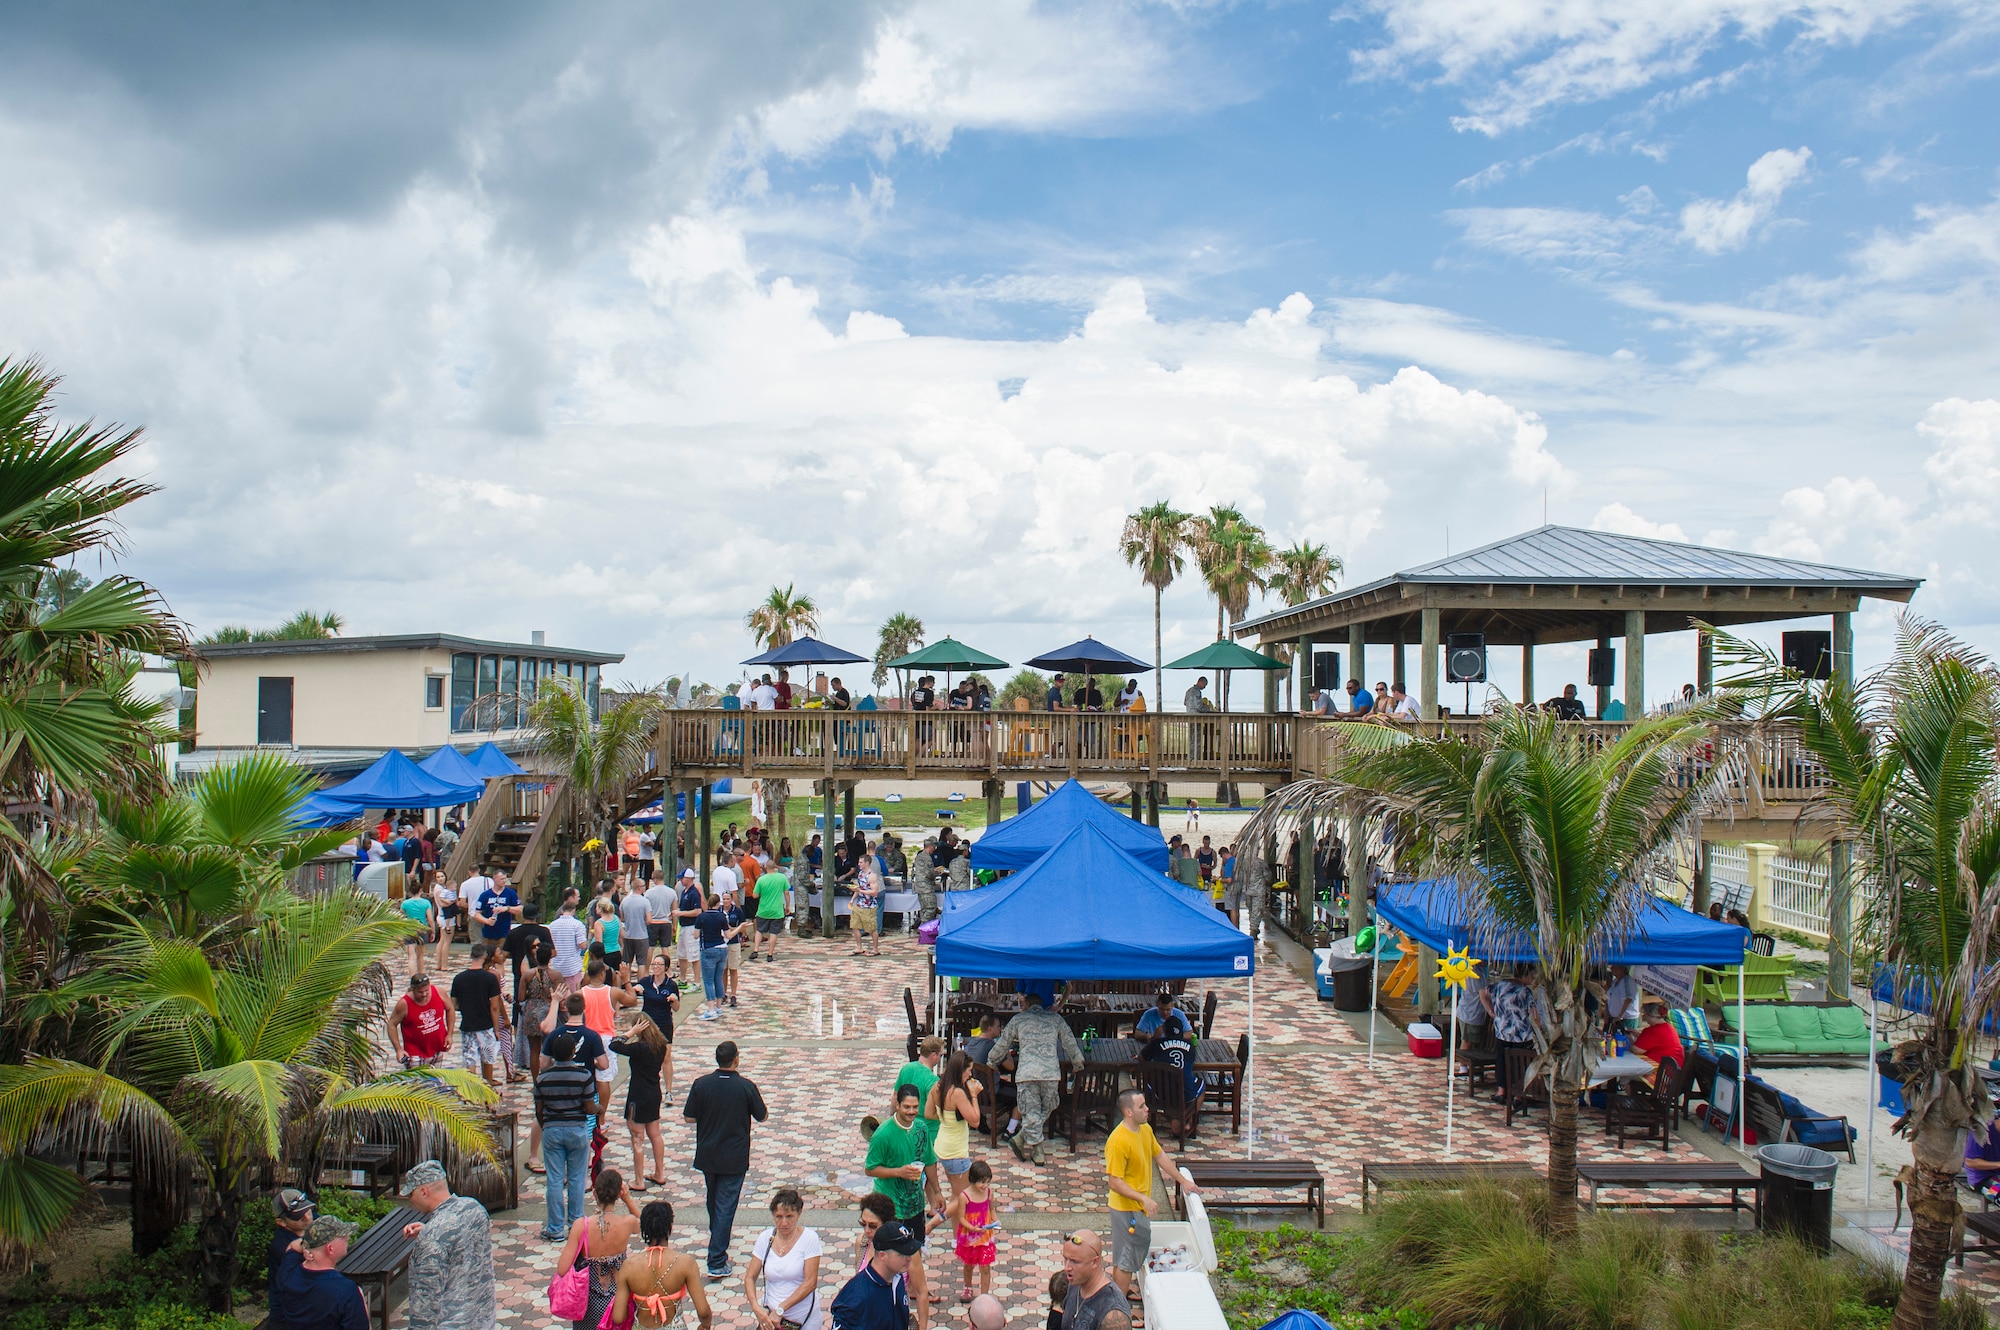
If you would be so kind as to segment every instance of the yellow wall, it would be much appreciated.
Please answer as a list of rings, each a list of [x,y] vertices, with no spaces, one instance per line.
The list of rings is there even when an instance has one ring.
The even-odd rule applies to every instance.
[[[426,672],[444,676],[444,699],[449,704],[451,651],[442,649],[381,650],[219,658],[205,664],[197,691],[196,727],[199,747],[251,746],[257,742],[257,702],[259,677],[294,678],[294,743],[301,747],[430,747],[452,741],[447,708],[424,709]]]

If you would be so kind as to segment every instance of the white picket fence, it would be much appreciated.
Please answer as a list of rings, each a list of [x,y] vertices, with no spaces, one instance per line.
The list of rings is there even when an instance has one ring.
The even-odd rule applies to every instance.
[[[1830,869],[1823,863],[1813,863],[1779,855],[1770,860],[1770,878],[1764,913],[1769,923],[1819,939],[1826,939],[1830,890]]]

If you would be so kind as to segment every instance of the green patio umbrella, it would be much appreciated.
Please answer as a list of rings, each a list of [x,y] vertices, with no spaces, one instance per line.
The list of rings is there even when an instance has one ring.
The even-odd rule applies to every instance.
[[[967,646],[950,636],[886,663],[885,668],[902,671],[917,670],[943,670],[947,672],[947,689],[951,687],[950,672],[959,669],[982,669],[1005,667],[1007,662]]]
[[[1163,669],[1209,670],[1224,674],[1235,669],[1248,669],[1264,671],[1286,670],[1290,667],[1282,662],[1228,640],[1218,640],[1163,666]],[[1227,684],[1225,679],[1223,691],[1226,700]]]

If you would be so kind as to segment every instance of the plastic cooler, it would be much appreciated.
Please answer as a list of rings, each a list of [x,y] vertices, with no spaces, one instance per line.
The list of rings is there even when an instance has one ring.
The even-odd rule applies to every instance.
[[[1228,1324],[1216,1298],[1209,1274],[1217,1264],[1212,1232],[1200,1195],[1186,1194],[1187,1217],[1185,1221],[1155,1221],[1152,1226],[1148,1268],[1138,1273],[1147,1322],[1151,1330],[1228,1330]],[[1174,1268],[1153,1270],[1154,1265],[1166,1265]]]
[[[1407,1030],[1410,1051],[1419,1058],[1441,1058],[1444,1054],[1444,1043],[1443,1032],[1436,1027],[1427,1023],[1413,1023]]]

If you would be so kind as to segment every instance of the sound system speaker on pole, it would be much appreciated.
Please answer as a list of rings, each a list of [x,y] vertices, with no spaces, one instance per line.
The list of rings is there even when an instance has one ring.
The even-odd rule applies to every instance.
[[[1484,635],[1480,633],[1454,633],[1447,636],[1447,681],[1454,683],[1483,683],[1486,679],[1486,649]]]
[[[1833,658],[1832,635],[1831,631],[1792,631],[1781,634],[1781,658],[1784,666],[1811,680],[1828,682],[1833,676]]]
[[[1614,648],[1592,648],[1588,654],[1587,681],[1589,685],[1597,687],[1610,687],[1615,684],[1616,652]]]
[[[1339,652],[1314,652],[1312,664],[1312,678],[1315,691],[1328,690],[1339,692],[1345,681],[1341,675],[1341,657]]]

